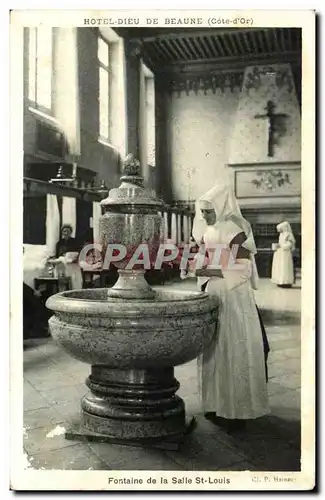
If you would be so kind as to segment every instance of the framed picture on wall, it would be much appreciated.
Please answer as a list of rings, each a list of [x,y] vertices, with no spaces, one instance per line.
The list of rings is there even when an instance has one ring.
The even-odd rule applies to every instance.
[[[254,169],[235,171],[235,193],[237,198],[274,197],[300,197],[301,193],[301,168],[296,168],[284,169],[274,168],[267,170],[254,168]]]

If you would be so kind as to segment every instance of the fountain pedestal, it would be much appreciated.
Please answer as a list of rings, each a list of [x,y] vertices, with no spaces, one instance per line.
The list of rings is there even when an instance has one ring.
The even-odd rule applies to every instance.
[[[174,367],[196,358],[203,350],[214,334],[217,308],[216,302],[203,292],[193,292],[153,290],[144,279],[144,270],[138,266],[127,268],[130,261],[130,249],[134,250],[145,243],[151,260],[156,257],[159,248],[162,219],[158,212],[162,207],[162,203],[145,190],[137,171],[126,166],[121,188],[111,190],[108,198],[102,202],[104,213],[100,220],[100,230],[103,250],[107,251],[111,244],[125,245],[127,249],[126,256],[114,263],[119,269],[119,279],[112,289],[92,289],[66,291],[50,297],[47,302],[47,307],[54,312],[49,322],[51,334],[58,344],[73,357],[91,365],[91,372],[85,383],[90,391],[81,399],[81,420],[65,435],[69,439],[86,439],[134,445],[151,446],[167,448],[176,447],[193,427],[193,420],[189,425],[186,421],[184,402],[176,393],[180,385],[174,376]]]
[[[81,422],[77,429],[68,431],[66,437],[70,439],[76,439],[80,438],[122,444],[150,446],[168,449],[178,449],[179,444],[183,439],[194,427],[194,418],[187,422],[185,418],[185,408],[183,400],[175,394],[179,387],[179,383],[174,377],[174,368],[143,370],[125,370],[111,369],[103,365],[92,366],[92,371],[86,382],[90,392],[83,397],[81,403]]]
[[[183,400],[174,394],[179,389],[179,384],[174,377],[174,368],[167,368],[159,370],[126,370],[110,369],[104,366],[93,366],[91,374],[86,383],[91,392],[82,399],[83,422],[84,427],[91,431],[126,439],[136,436],[140,438],[154,438],[183,433],[185,410]]]

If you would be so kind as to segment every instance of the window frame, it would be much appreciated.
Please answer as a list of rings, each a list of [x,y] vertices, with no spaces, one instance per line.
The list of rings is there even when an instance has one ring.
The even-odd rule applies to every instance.
[[[98,142],[99,142],[105,145],[111,145],[111,100],[112,78],[112,69],[111,46],[110,42],[97,30],[97,52],[98,74]],[[101,106],[100,97],[100,78],[101,68],[106,72],[108,80],[107,110],[108,115],[107,119],[108,127],[107,134],[107,138],[101,134],[101,114],[100,110]],[[102,62],[99,57],[99,39],[107,45],[108,55],[108,65]]]
[[[50,119],[54,119],[54,111],[55,77],[55,29],[51,26],[47,29],[51,30],[51,72],[50,93],[51,107],[49,108],[37,102],[38,87],[39,71],[37,61],[38,32],[39,28],[36,26],[29,28],[28,39],[28,101],[30,110],[50,118]],[[33,90],[34,98],[31,98],[30,93],[30,77],[31,55],[30,51],[31,37],[32,29],[35,33],[35,54],[34,63],[35,67],[34,86]]]

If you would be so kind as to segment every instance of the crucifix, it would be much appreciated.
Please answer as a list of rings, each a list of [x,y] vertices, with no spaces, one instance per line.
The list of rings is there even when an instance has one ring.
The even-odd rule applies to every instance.
[[[265,108],[266,113],[262,115],[259,114],[254,116],[257,119],[268,119],[268,151],[267,155],[270,157],[274,157],[274,147],[276,143],[275,138],[275,134],[278,130],[277,124],[279,123],[279,119],[284,119],[287,115],[280,113],[275,113],[275,104],[269,100]]]

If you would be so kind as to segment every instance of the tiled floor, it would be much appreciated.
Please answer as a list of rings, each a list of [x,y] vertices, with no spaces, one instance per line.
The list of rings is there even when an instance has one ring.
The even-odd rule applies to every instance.
[[[256,293],[257,302],[262,310],[271,348],[269,359],[269,388],[271,415],[250,422],[246,433],[230,436],[202,417],[196,387],[196,360],[176,368],[176,376],[182,385],[179,394],[185,399],[187,414],[196,416],[198,426],[178,451],[164,451],[98,443],[84,443],[66,440],[63,433],[79,412],[80,398],[87,390],[83,383],[89,371],[88,366],[74,360],[51,341],[31,342],[24,354],[24,447],[30,466],[37,469],[114,470],[225,470],[296,471],[300,469],[300,290],[298,285],[290,290],[280,289],[271,284],[269,280],[261,280],[261,287]],[[193,288],[194,282],[187,281],[172,285]]]

